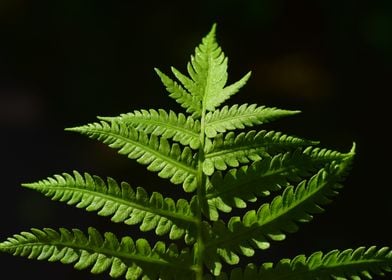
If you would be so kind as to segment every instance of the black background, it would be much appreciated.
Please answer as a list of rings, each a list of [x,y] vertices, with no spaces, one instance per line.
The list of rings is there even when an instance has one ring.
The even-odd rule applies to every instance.
[[[182,195],[179,190],[104,145],[76,134],[64,132],[63,128],[94,121],[97,115],[111,116],[141,108],[181,109],[167,95],[152,67],[168,72],[171,65],[183,70],[195,47],[216,21],[218,41],[229,58],[229,82],[235,81],[249,70],[253,71],[251,81],[228,104],[249,103],[301,110],[303,114],[273,123],[273,129],[321,141],[322,146],[348,152],[354,140],[357,144],[357,159],[341,193],[322,215],[318,215],[314,222],[302,226],[300,232],[288,236],[286,241],[277,244],[253,261],[257,263],[314,251],[373,245],[391,245],[391,230],[389,225],[392,215],[390,199],[392,193],[390,179],[390,69],[392,58],[392,1],[323,1],[259,0],[237,1],[106,1],[74,0],[48,1],[2,0],[0,4],[0,140],[1,153],[0,239],[33,227],[77,227],[85,229],[91,224],[101,230],[138,236],[137,229],[110,223],[108,219],[52,201],[35,192],[19,187],[21,183],[35,181],[57,173],[79,170],[102,176],[108,176],[176,196]],[[70,266],[27,260],[2,254],[0,260],[2,279],[22,279],[26,277],[45,279],[108,279],[107,275],[94,276],[85,271],[76,271]]]

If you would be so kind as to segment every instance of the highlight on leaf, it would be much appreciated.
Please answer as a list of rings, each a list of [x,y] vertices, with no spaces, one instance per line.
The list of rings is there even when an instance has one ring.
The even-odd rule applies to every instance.
[[[138,226],[141,232],[154,231],[153,242],[133,236],[134,231],[129,231],[131,235],[119,238],[113,233],[100,233],[91,226],[86,234],[78,229],[32,229],[10,237],[0,244],[0,251],[36,260],[59,261],[65,264],[73,264],[76,269],[89,269],[93,273],[107,272],[111,278],[134,280],[180,279],[199,280],[217,279],[224,280],[262,280],[366,279],[392,271],[392,252],[388,247],[374,247],[331,251],[325,254],[317,251],[309,256],[299,255],[291,259],[284,258],[275,264],[263,260],[240,267],[240,261],[253,256],[257,250],[268,250],[275,241],[283,241],[288,234],[298,231],[301,225],[314,219],[315,215],[321,213],[342,188],[342,181],[348,175],[356,150],[355,142],[350,151],[346,153],[318,146],[319,142],[262,128],[255,131],[256,127],[300,112],[295,110],[288,110],[253,104],[223,104],[246,84],[251,72],[247,73],[238,81],[228,85],[228,59],[216,40],[216,24],[196,48],[187,65],[186,74],[171,66],[176,81],[159,70],[155,70],[169,94],[182,108],[183,112],[161,109],[141,109],[111,117],[98,117],[99,121],[66,130],[77,132],[99,141],[143,165],[160,177],[181,188],[174,189],[176,200],[157,191],[149,193],[142,187],[133,188],[126,182],[119,183],[110,177],[106,179],[87,173],[64,173],[22,186],[35,190],[52,199],[109,217],[112,222]],[[175,240],[176,244],[167,245],[156,238]],[[229,214],[236,207],[235,215]],[[238,265],[233,270],[229,265]]]

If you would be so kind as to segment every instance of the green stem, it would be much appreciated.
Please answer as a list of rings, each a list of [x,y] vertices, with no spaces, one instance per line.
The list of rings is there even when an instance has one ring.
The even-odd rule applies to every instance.
[[[195,263],[197,267],[196,276],[196,280],[203,280],[203,261],[205,248],[205,244],[203,236],[202,227],[202,204],[205,197],[205,190],[206,178],[203,172],[203,164],[205,157],[204,153],[205,139],[205,114],[206,110],[203,107],[201,118],[200,142],[200,146],[198,152],[197,175],[197,180],[198,184],[197,189],[198,209],[197,216],[198,221],[197,226],[197,246],[195,252]]]

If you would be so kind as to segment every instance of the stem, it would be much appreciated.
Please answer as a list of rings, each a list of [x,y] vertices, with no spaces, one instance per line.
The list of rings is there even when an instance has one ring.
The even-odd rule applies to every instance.
[[[205,139],[205,109],[203,105],[203,107],[201,118],[200,142],[200,146],[198,152],[197,177],[197,184],[198,182],[197,191],[198,208],[197,217],[198,221],[197,226],[197,247],[195,251],[195,263],[198,268],[196,272],[196,280],[203,280],[203,261],[205,248],[205,244],[203,236],[202,227],[202,203],[205,198],[205,190],[206,178],[203,172],[203,164],[205,157],[204,153]]]
[[[214,70],[212,60],[212,46],[210,41],[206,46],[207,48],[206,53],[208,54],[206,64],[207,74],[205,78],[204,85],[204,91],[202,96],[201,105],[200,132],[199,138],[200,146],[198,151],[197,174],[196,176],[197,180],[197,196],[198,206],[197,217],[198,221],[197,226],[197,241],[195,247],[195,263],[198,268],[196,272],[196,280],[203,280],[203,263],[205,252],[205,242],[203,234],[203,215],[202,210],[204,206],[204,202],[206,198],[206,176],[203,171],[203,164],[205,160],[205,156],[204,152],[205,148],[205,141],[206,137],[205,132],[205,120],[207,100],[211,91],[210,84],[215,82],[211,80],[211,76]]]

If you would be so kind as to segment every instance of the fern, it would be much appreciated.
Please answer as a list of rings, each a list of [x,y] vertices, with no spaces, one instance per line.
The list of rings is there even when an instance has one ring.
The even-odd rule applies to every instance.
[[[325,254],[318,251],[309,256],[299,255],[290,260],[285,258],[275,264],[269,263],[249,264],[242,268],[238,266],[241,258],[250,258],[258,250],[268,250],[276,242],[283,241],[289,233],[296,232],[302,223],[308,223],[328,205],[342,188],[342,182],[348,173],[355,155],[355,145],[346,153],[320,147],[318,142],[274,131],[254,130],[255,126],[293,115],[300,112],[250,104],[220,106],[239,90],[250,77],[250,72],[238,81],[228,86],[227,58],[215,40],[215,24],[198,47],[187,66],[187,76],[172,66],[173,79],[159,70],[155,70],[169,94],[186,112],[181,114],[161,109],[137,110],[114,117],[102,117],[96,122],[69,129],[102,142],[122,154],[146,166],[148,170],[176,185],[181,185],[188,198],[175,200],[156,192],[149,193],[142,187],[132,187],[127,183],[79,172],[58,174],[33,183],[22,184],[22,186],[39,192],[51,199],[108,217],[114,222],[138,227],[141,232],[152,231],[159,237],[166,237],[177,242],[167,245],[160,240],[153,245],[145,239],[128,236],[119,238],[113,233],[102,233],[90,227],[86,234],[78,229],[33,229],[16,234],[0,244],[0,251],[37,260],[59,261],[65,264],[73,264],[76,269],[90,269],[92,273],[108,273],[111,278],[140,279],[226,279],[230,280],[265,279],[371,279],[372,275],[381,275],[392,270],[392,251],[387,247],[360,247],[356,249],[334,250]],[[236,207],[236,213],[227,220],[220,213],[229,213]],[[254,129],[241,132],[245,127]],[[232,269],[226,267],[238,265]]]
[[[79,208],[84,208],[88,211],[97,211],[98,215],[105,216],[110,216],[113,222],[122,222],[129,225],[133,225],[140,224],[140,230],[145,231],[154,230],[157,235],[169,234],[170,239],[176,239],[181,238],[190,227],[194,226],[197,221],[193,216],[190,204],[185,199],[180,199],[176,202],[170,198],[164,198],[160,193],[154,192],[150,197],[143,188],[139,187],[135,190],[128,184],[124,182],[120,185],[112,178],[107,178],[107,183],[98,176],[92,176],[87,173],[83,176],[75,170],[73,176],[66,173],[34,183],[22,185],[40,192],[54,200],[65,202],[70,205],[74,205]]]

